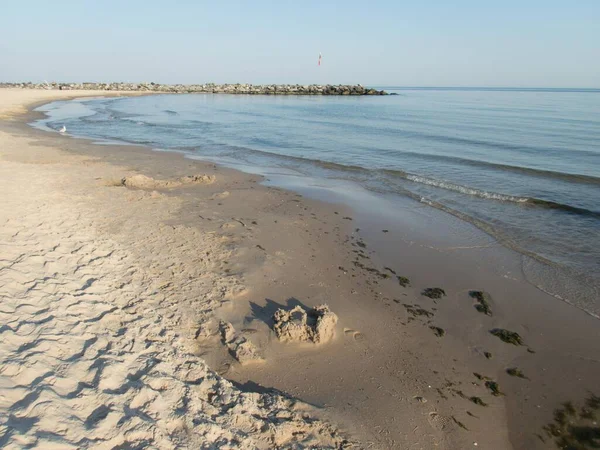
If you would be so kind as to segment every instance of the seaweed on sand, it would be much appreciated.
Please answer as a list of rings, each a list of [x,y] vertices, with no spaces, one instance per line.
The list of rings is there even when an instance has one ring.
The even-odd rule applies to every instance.
[[[356,260],[352,262],[354,266],[364,270],[379,277],[379,278],[386,279],[390,278],[390,275],[372,267],[369,267],[363,264],[360,261]]]
[[[482,291],[470,291],[469,293],[470,297],[476,300],[477,304],[475,305],[475,309],[479,312],[487,315],[492,317],[492,312],[491,307],[488,301],[490,298],[489,294]]]
[[[406,287],[410,285],[410,281],[407,277],[401,276],[397,276],[397,279],[399,283],[402,287]]]
[[[439,327],[433,326],[434,325],[430,326],[430,329],[432,329],[434,333],[437,337],[443,337],[445,334],[445,330]]]
[[[477,405],[482,406],[487,406],[487,405],[481,398],[476,396],[473,396],[469,398],[470,401]]]
[[[490,390],[492,395],[495,396],[500,396],[504,395],[500,390],[497,382],[488,377],[475,372],[473,374],[478,380],[485,381],[485,386]]]
[[[500,396],[504,395],[500,390],[497,382],[490,380],[489,380],[485,382],[485,386],[491,391],[492,395],[497,397]]]
[[[474,372],[473,375],[479,380],[483,381],[492,380],[489,377],[482,375],[478,373]]]
[[[600,448],[600,427],[597,421],[597,414],[600,413],[600,397],[593,394],[585,400],[584,405],[579,408],[575,407],[572,402],[566,402],[559,408],[554,411],[554,421],[543,428],[547,436],[554,441],[558,448],[572,450],[588,450]]]
[[[506,373],[511,376],[526,379],[528,379],[520,369],[516,368],[508,368],[507,370],[506,368]]]
[[[505,329],[496,328],[489,331],[491,334],[501,339],[503,342],[518,346],[524,345],[523,341],[521,337],[518,333],[510,331]]]
[[[415,317],[418,316],[422,316],[429,317],[433,316],[433,313],[429,311],[419,307],[418,305],[403,304],[403,305],[407,311],[409,313]]]
[[[427,288],[423,290],[421,294],[432,299],[439,299],[447,294],[445,292],[442,288],[436,287],[434,288]]]
[[[461,422],[453,416],[451,416],[452,420],[461,428],[468,431],[468,428]]]

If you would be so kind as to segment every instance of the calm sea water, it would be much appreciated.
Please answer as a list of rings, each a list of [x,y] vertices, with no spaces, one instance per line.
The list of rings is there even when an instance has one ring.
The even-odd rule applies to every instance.
[[[305,97],[201,95],[175,95],[57,102],[42,108],[50,115],[44,125],[57,130],[64,124],[72,135],[145,144],[155,148],[179,150],[221,163],[284,170],[312,176],[350,180],[376,193],[408,196],[470,221],[511,247],[561,272],[550,289],[598,315],[600,286],[600,90],[418,89],[387,89],[398,96],[376,97]],[[575,279],[582,289],[560,291],[560,283]]]

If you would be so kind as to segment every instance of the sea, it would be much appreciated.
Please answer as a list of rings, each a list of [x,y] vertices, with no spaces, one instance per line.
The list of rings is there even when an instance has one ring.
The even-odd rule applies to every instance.
[[[549,269],[540,288],[600,318],[600,89],[415,88],[379,87],[396,96],[266,96],[211,94],[158,95],[137,97],[80,99],[56,102],[37,108],[47,116],[33,125],[48,130],[59,130],[64,124],[70,136],[90,138],[102,143],[115,142],[146,145],[156,150],[182,152],[190,157],[210,161],[254,173],[327,180],[342,180],[357,186],[375,196],[400,197],[424,204],[475,225],[501,243]]]

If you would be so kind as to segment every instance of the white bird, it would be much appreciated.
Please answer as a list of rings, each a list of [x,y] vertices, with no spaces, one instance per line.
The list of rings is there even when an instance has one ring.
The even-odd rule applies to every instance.
[[[58,131],[61,133],[65,133],[66,131],[66,127],[63,125],[61,129]]]

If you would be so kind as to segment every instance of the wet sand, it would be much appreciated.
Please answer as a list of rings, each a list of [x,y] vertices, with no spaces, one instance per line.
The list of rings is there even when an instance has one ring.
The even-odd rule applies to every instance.
[[[599,393],[600,366],[599,321],[537,289],[523,276],[523,257],[498,245],[492,238],[457,219],[411,200],[384,199],[364,201],[364,193],[348,191],[343,195],[306,186],[293,186],[296,192],[261,185],[261,178],[181,157],[132,146],[96,146],[87,141],[34,130],[23,123],[36,115],[29,114],[18,121],[3,121],[0,130],[13,144],[2,148],[2,164],[9,174],[25,161],[34,162],[36,173],[69,181],[52,182],[52,196],[43,204],[52,206],[54,199],[95,209],[91,227],[98,236],[118,241],[126,253],[141,254],[138,270],[155,279],[173,311],[169,315],[170,328],[191,352],[244,392],[281,392],[318,407],[316,416],[332,420],[363,448],[538,449],[555,447],[542,428],[553,421],[554,411],[569,400],[578,407],[591,392]],[[311,307],[327,303],[339,318],[335,340],[321,344],[279,343],[271,329],[274,310],[299,305]],[[264,361],[243,365],[233,358],[219,331],[219,320],[225,320],[259,349]],[[216,176],[216,182],[147,189],[120,186],[122,177],[140,173],[158,180],[172,180],[198,173]],[[496,328],[518,333],[525,345],[512,345],[489,333]],[[147,321],[157,316],[151,308],[139,312]],[[483,297],[491,315],[476,309]],[[27,179],[16,177],[10,186],[27,185]],[[74,218],[69,228],[78,229],[81,218]],[[507,374],[514,367],[527,378]],[[198,286],[190,288],[191,280],[204,280]],[[76,197],[70,188],[78,186]]]

